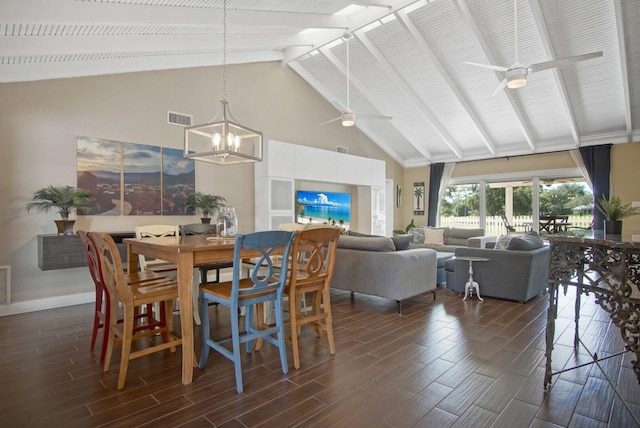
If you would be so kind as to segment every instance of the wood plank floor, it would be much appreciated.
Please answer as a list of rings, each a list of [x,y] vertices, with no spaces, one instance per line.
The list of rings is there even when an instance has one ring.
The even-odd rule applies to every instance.
[[[93,306],[88,304],[0,318],[0,424],[5,427],[39,426],[54,427],[136,426],[239,427],[607,427],[635,427],[640,416],[640,387],[630,365],[632,353],[602,361],[605,374],[615,382],[636,419],[627,411],[595,364],[556,375],[550,393],[544,394],[543,383],[547,295],[541,295],[526,304],[491,299],[462,301],[461,296],[440,287],[434,302],[430,293],[405,301],[401,318],[393,301],[358,294],[353,302],[348,292],[334,291],[332,297],[337,354],[330,357],[325,338],[317,339],[312,328],[302,330],[302,369],[294,370],[289,347],[289,374],[281,374],[277,352],[269,345],[243,359],[244,394],[236,394],[232,363],[213,351],[206,369],[195,371],[193,384],[185,386],[180,383],[180,353],[159,353],[131,362],[124,391],[116,391],[117,355],[110,371],[104,374],[97,361],[98,351],[89,351]],[[602,358],[624,349],[618,331],[591,298],[583,298],[581,333],[588,347]],[[557,370],[589,361],[586,351],[573,352],[573,297],[560,297],[553,368]],[[229,327],[228,311],[211,306],[212,328],[224,332]]]

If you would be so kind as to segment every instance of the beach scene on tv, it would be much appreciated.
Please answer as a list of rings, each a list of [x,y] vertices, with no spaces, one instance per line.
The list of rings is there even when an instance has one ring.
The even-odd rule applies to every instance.
[[[297,191],[296,222],[304,224],[327,224],[336,225],[348,230],[350,224],[351,202],[351,194],[347,193],[343,193],[316,191],[302,191]]]

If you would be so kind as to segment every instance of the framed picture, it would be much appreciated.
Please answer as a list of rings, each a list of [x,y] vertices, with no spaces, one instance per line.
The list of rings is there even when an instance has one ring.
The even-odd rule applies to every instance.
[[[424,215],[425,213],[424,201],[425,193],[425,189],[424,182],[414,182],[413,189],[413,211],[414,215]]]
[[[397,185],[396,188],[396,207],[401,208],[402,206],[402,185]]]

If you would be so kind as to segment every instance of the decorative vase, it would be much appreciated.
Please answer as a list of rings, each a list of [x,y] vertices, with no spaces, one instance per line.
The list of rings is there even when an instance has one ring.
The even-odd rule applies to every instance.
[[[238,220],[235,208],[233,207],[221,207],[218,211],[217,221],[216,223],[217,227],[218,235],[223,238],[235,237],[238,230]]]
[[[211,222],[211,218],[209,217],[201,217],[201,223],[206,224],[210,224]]]
[[[56,224],[57,228],[57,231],[58,235],[73,235],[74,231],[74,228],[75,220],[54,220]]]
[[[622,221],[618,220],[614,221],[606,220],[604,222],[604,231],[605,235],[609,234],[610,235],[621,235],[622,233]]]

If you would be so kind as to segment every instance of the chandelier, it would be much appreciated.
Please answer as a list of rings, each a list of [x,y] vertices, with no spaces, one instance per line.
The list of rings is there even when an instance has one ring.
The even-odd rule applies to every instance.
[[[210,122],[185,128],[184,143],[184,157],[221,165],[258,162],[262,161],[262,150],[263,134],[238,123],[229,110],[226,88],[227,80],[227,1],[225,0],[223,10],[223,97],[220,103],[220,109],[216,115]]]

